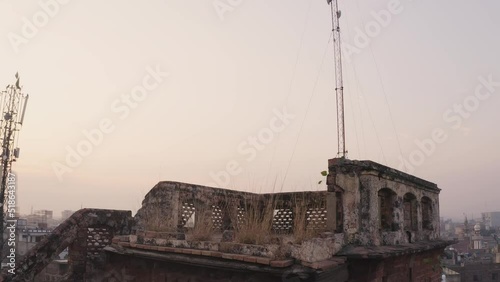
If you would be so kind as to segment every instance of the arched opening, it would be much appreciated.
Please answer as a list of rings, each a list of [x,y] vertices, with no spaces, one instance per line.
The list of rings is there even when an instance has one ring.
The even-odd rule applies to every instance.
[[[406,231],[406,232],[408,243],[412,243],[412,233],[410,231]]]
[[[422,213],[422,228],[426,230],[433,230],[433,218],[432,201],[431,199],[425,196],[423,196],[421,201]]]
[[[392,189],[384,188],[379,190],[378,194],[379,204],[379,212],[380,228],[385,231],[391,231],[395,230],[394,225],[395,227],[394,220],[394,202],[396,197],[396,193],[391,190]]]
[[[404,225],[404,229],[407,230],[414,231],[418,230],[417,215],[417,201],[416,196],[411,193],[406,193],[403,198]]]

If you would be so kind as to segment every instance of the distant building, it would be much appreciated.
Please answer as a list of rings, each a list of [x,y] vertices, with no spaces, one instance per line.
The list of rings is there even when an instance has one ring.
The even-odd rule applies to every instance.
[[[63,221],[70,217],[74,212],[75,211],[69,210],[63,210],[61,213],[62,217],[61,218]]]
[[[50,234],[53,230],[43,229],[30,229],[23,226],[18,226],[17,235],[16,237],[17,241],[16,246],[17,246],[16,250],[18,253],[18,255],[23,255],[29,250],[33,247],[45,237]]]
[[[23,218],[19,218],[17,221],[17,228],[21,229],[25,229],[28,224],[28,223],[27,219]]]
[[[500,281],[500,265],[499,240],[496,234],[485,236],[481,235],[481,223],[476,223],[473,227],[470,236],[463,237],[458,243],[453,245],[446,249],[441,261],[444,266],[443,273],[446,278],[446,282],[452,281],[462,282],[475,281],[490,282]]]
[[[35,210],[35,215],[39,216],[46,219],[46,220],[50,220],[53,219],[53,211],[49,210],[37,210],[36,212]]]
[[[27,221],[27,225],[32,227],[47,228],[48,222],[53,220],[53,211],[47,210],[38,210],[33,213],[29,215],[26,217]]]
[[[27,227],[34,229],[38,228],[41,229],[51,229],[58,225],[60,221],[53,218],[53,211],[51,210],[37,210],[31,214],[24,217],[27,221]]]
[[[452,230],[453,222],[452,223],[451,219],[449,219],[445,221],[444,224],[444,230],[448,232],[450,232]]]
[[[488,230],[495,229],[500,227],[500,212],[485,212],[487,213],[482,213],[482,217],[486,230]]]
[[[479,250],[484,248],[483,241],[483,236],[480,235],[480,232],[481,228],[479,224],[476,224],[474,227],[474,235],[471,236],[471,238],[472,248],[475,250]]]

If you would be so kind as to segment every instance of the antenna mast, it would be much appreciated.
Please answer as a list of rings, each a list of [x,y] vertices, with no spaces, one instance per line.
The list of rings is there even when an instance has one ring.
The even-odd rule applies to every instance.
[[[7,189],[9,176],[12,169],[12,164],[19,156],[19,148],[15,147],[17,139],[17,133],[21,128],[24,118],[28,98],[27,94],[22,93],[20,83],[20,78],[17,72],[15,85],[8,85],[5,90],[0,91],[0,126],[1,156],[0,162],[1,164],[1,169],[0,204],[0,224],[2,231],[0,235],[0,261],[7,255],[3,252],[5,242],[3,237],[4,233],[4,224],[8,214],[8,218],[13,218],[16,213],[6,213],[6,200],[10,197],[5,197],[8,193]]]
[[[339,19],[341,14],[338,8],[338,0],[327,0],[327,3],[331,5],[332,23],[332,28],[334,44],[335,71],[336,83],[335,90],[336,94],[337,112],[337,126],[338,148],[338,152],[337,156],[343,158],[347,158],[347,152],[345,144],[345,134],[344,111],[343,83],[342,63]]]

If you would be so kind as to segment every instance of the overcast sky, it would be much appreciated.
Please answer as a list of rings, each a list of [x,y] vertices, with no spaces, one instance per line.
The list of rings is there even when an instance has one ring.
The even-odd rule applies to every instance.
[[[121,1],[26,1],[0,0],[0,85],[15,83],[14,74],[19,71],[24,91],[30,95],[24,126],[18,139],[22,157],[13,165],[18,178],[18,204],[22,213],[40,209],[52,209],[58,217],[61,210],[85,207],[137,210],[145,194],[161,179],[224,187],[256,192],[314,190],[327,189],[320,172],[327,169],[327,160],[337,155],[335,88],[330,8],[325,1],[275,1],[253,0],[187,1],[179,0]],[[500,64],[498,31],[500,3],[493,0],[471,1],[391,0],[363,1],[340,1],[344,51],[346,139],[349,159],[368,159],[406,171],[438,184],[441,189],[441,216],[461,218],[463,213],[477,217],[484,211],[500,210],[499,152]]]

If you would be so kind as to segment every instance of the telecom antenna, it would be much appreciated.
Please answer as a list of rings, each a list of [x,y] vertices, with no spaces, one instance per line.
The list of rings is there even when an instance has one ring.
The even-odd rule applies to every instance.
[[[332,27],[334,46],[335,74],[336,80],[335,93],[336,91],[337,114],[337,126],[338,148],[338,152],[337,156],[343,158],[347,158],[347,152],[345,142],[345,134],[344,111],[343,83],[342,61],[341,50],[341,41],[339,21],[341,14],[338,8],[338,0],[327,0],[327,4],[331,6],[332,23]]]
[[[3,252],[4,246],[4,236],[3,238],[4,225],[6,218],[6,200],[10,197],[6,197],[6,190],[8,182],[8,177],[11,172],[12,164],[19,156],[19,148],[16,147],[17,133],[20,129],[23,123],[28,99],[28,94],[22,93],[22,88],[20,85],[20,78],[17,72],[16,74],[16,83],[13,85],[8,85],[5,90],[0,91],[0,123],[1,157],[0,161],[2,170],[1,169],[2,175],[0,191],[0,204],[1,208],[0,213],[0,222],[2,229],[2,233],[0,237],[0,246],[1,260],[7,255]],[[9,213],[9,218],[12,218],[15,213]]]

